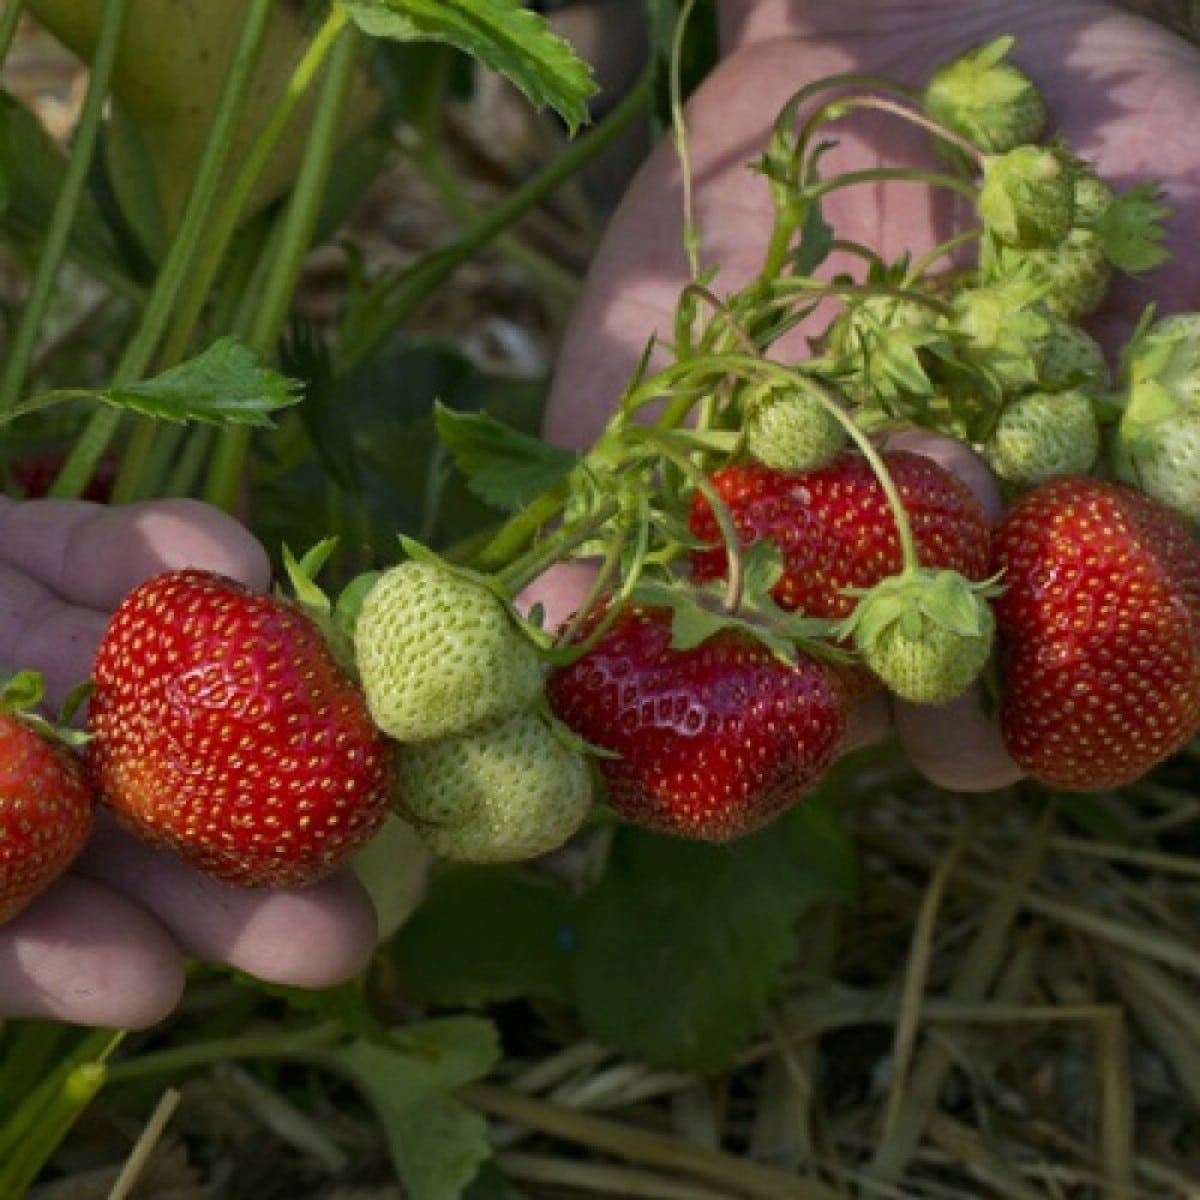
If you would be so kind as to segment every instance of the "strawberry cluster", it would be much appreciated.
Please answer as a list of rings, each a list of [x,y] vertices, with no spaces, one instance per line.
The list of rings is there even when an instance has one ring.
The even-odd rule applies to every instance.
[[[510,473],[515,512],[470,570],[409,542],[403,562],[350,584],[334,606],[314,587],[309,566],[291,563],[297,599],[262,596],[203,572],[173,572],[139,587],[115,613],[95,664],[86,769],[13,714],[0,717],[0,764],[38,759],[28,790],[10,785],[0,805],[0,921],[45,887],[79,850],[97,797],[129,828],[228,882],[250,885],[306,884],[348,861],[394,809],[442,856],[486,862],[531,858],[562,846],[588,819],[599,793],[620,817],[678,836],[723,841],[762,827],[818,784],[843,747],[851,706],[878,688],[914,704],[946,705],[983,683],[992,689],[1007,750],[1029,776],[1057,788],[1095,791],[1136,780],[1194,738],[1200,722],[1200,314],[1146,315],[1111,366],[1084,324],[1120,272],[1146,272],[1163,260],[1160,202],[1152,188],[1114,189],[1045,129],[1047,111],[1033,82],[1010,61],[1011,39],[1000,39],[946,64],[917,96],[884,80],[828,79],[805,87],[781,113],[759,165],[777,214],[761,271],[744,289],[722,296],[709,274],[682,291],[668,363],[651,372],[648,352],[603,435],[586,455],[571,457],[484,420],[440,426],[452,457],[490,499]],[[892,262],[834,236],[821,207],[831,190],[898,176],[893,166],[847,179],[822,178],[825,126],[869,107],[928,129],[945,169],[912,176],[970,199],[969,220],[936,248]],[[989,465],[1009,504],[994,524],[970,489],[945,467],[892,441],[912,429],[956,439]],[[592,564],[594,584],[564,628],[549,629],[514,603],[529,582],[571,560]],[[803,362],[777,358],[773,344],[803,321],[816,330]],[[835,249],[866,264],[857,278],[831,266]]]

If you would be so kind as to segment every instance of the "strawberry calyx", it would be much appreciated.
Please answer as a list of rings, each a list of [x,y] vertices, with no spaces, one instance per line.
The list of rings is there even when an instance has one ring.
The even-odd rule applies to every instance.
[[[1075,211],[1074,161],[1061,147],[1035,144],[1018,146],[999,155],[987,155],[983,161],[983,177],[977,201],[979,215],[987,230],[1005,244],[1025,249],[1056,247],[1064,240],[1074,225]]]
[[[934,71],[922,94],[922,106],[930,116],[959,133],[986,151],[996,153],[1033,141],[1040,135],[1046,119],[1045,104],[1033,81],[1008,58],[1016,40],[1010,36],[1002,36],[962,54]]]
[[[838,636],[852,643],[864,661],[896,696],[914,703],[943,704],[960,696],[978,677],[991,655],[995,624],[989,601],[1002,592],[995,578],[975,584],[955,571],[917,569],[889,577],[867,590],[852,590],[860,598],[852,614],[837,625]]]
[[[70,691],[55,719],[48,718],[42,709],[45,696],[44,679],[39,671],[21,670],[5,677],[0,684],[0,713],[12,717],[50,742],[75,749],[83,748],[90,738],[86,731],[72,724],[73,719],[86,701],[91,689],[91,681],[83,681]]]

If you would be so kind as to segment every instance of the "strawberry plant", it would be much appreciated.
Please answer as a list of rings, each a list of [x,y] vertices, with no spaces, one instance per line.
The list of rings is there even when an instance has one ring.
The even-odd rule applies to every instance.
[[[1103,179],[1053,129],[1054,117],[1005,36],[943,64],[921,89],[858,73],[810,81],[782,107],[752,168],[773,206],[761,261],[735,286],[700,254],[682,102],[686,23],[659,19],[649,74],[603,124],[483,212],[454,184],[436,118],[473,59],[575,133],[593,89],[585,65],[542,19],[513,0],[340,0],[327,4],[183,6],[163,0],[26,1],[42,28],[89,64],[87,91],[69,151],[59,152],[14,99],[1,110],[6,165],[1,223],[30,277],[0,374],[1,461],[13,495],[128,502],[189,495],[236,513],[265,539],[286,582],[271,595],[194,567],[154,574],[115,607],[93,661],[82,757],[5,713],[0,738],[18,762],[0,822],[0,922],[13,922],[74,863],[86,881],[94,789],[105,820],[193,868],[197,895],[316,893],[355,870],[371,885],[387,933],[368,971],[344,987],[308,994],[194,966],[225,1008],[219,1021],[189,1008],[167,1044],[17,1036],[0,1071],[0,1147],[26,1146],[0,1183],[24,1189],[104,1082],[130,1104],[148,1081],[244,1061],[281,1096],[374,1113],[390,1175],[416,1200],[507,1194],[482,1113],[519,1122],[545,1116],[521,1089],[482,1082],[563,1028],[658,1069],[710,1077],[731,1069],[765,1027],[788,972],[830,972],[841,920],[865,887],[854,813],[893,766],[853,747],[856,718],[873,703],[952,714],[979,696],[996,710],[996,736],[1028,780],[1007,802],[1052,795],[1086,824],[1108,794],[1174,768],[1199,731],[1195,315],[1145,312],[1111,375],[1105,352],[1082,323],[1122,275],[1148,275],[1162,262],[1165,209],[1155,188]],[[669,330],[656,333],[590,444],[568,450],[536,432],[540,398],[402,330],[455,271],[512,231],[647,105],[658,83],[684,180],[687,280]],[[464,222],[456,238],[399,267],[378,267],[348,233],[401,128],[431,185]],[[897,181],[934,189],[954,218],[932,246],[892,253],[837,228],[830,201]],[[71,271],[102,289],[117,348],[83,378],[39,358],[39,337]],[[867,118],[928,139],[934,161],[833,170],[837,132]],[[954,1001],[979,1003],[999,970],[989,951],[1016,911],[996,900]],[[341,240],[336,312],[303,303],[312,250]],[[935,451],[986,465],[1009,510],[999,518]],[[561,620],[528,598],[567,573],[584,582]],[[904,1153],[905,1121],[892,1113],[871,1170]],[[553,288],[563,281],[533,247],[517,241],[513,255]],[[1032,877],[1049,842],[1043,831],[1017,864]],[[0,49],[11,47],[18,16],[0,17]],[[738,1193],[782,1196],[775,1175]],[[932,1056],[922,1081],[936,1095],[942,1068]]]

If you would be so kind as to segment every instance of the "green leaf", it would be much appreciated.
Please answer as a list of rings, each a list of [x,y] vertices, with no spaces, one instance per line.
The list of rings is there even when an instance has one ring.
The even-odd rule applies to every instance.
[[[1095,224],[1095,230],[1101,239],[1105,255],[1120,270],[1133,274],[1141,273],[1162,265],[1171,256],[1162,244],[1165,234],[1163,222],[1171,211],[1162,201],[1162,192],[1152,185],[1144,184],[1133,187],[1118,195],[1111,201]]]
[[[358,27],[369,36],[403,42],[429,40],[450,44],[478,59],[483,65],[506,76],[537,108],[552,107],[573,132],[588,119],[587,98],[596,91],[589,68],[566,43],[551,32],[544,19],[524,7],[518,0],[341,0],[343,7]]]
[[[258,355],[234,338],[220,337],[199,355],[147,380],[98,392],[103,401],[153,417],[176,422],[193,421],[261,426],[271,425],[266,414],[295,404],[301,399],[295,382],[263,365]]]
[[[444,868],[434,879],[426,900],[393,941],[393,953],[407,992],[427,1004],[473,1007],[525,997],[569,1001],[569,900],[563,893],[512,868],[453,866]]]
[[[455,411],[438,402],[435,407],[435,421],[438,435],[473,492],[486,502],[504,511],[514,511],[525,506],[543,492],[562,481],[579,461],[576,452],[549,444],[536,437],[512,428],[486,413],[468,413]]]
[[[405,1027],[400,1041],[357,1040],[331,1051],[328,1057],[351,1075],[376,1111],[387,1138],[389,1153],[409,1200],[448,1200],[461,1195],[491,1154],[486,1121],[453,1096],[454,1090],[488,1074],[500,1058],[499,1042],[492,1023],[473,1017],[453,1017]]]
[[[784,968],[794,952],[793,927],[798,917],[816,901],[848,900],[855,891],[856,869],[852,845],[831,804],[815,795],[806,798],[760,833],[725,846],[669,838],[625,825],[616,832],[605,878],[580,899],[576,916],[577,945],[572,980],[581,1017],[592,1034],[625,1052],[656,1064],[688,1070],[716,1071],[726,1067],[759,1025]]]

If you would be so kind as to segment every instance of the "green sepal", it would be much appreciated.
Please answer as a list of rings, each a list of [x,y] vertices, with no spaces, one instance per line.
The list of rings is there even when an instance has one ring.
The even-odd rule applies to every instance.
[[[1172,210],[1162,202],[1163,193],[1155,184],[1139,184],[1116,195],[1097,219],[1089,224],[1099,236],[1105,255],[1114,266],[1129,274],[1139,274],[1159,267],[1172,256],[1163,245],[1165,234],[1164,220]]]
[[[848,594],[858,596],[858,602],[850,616],[837,623],[836,632],[841,639],[854,641],[861,649],[871,647],[891,624],[899,622],[903,631],[910,636],[917,636],[920,628],[912,622],[931,622],[963,637],[979,636],[988,630],[978,602],[999,595],[998,576],[979,583],[970,581],[956,571],[920,569],[891,576],[868,589],[847,589]]]

